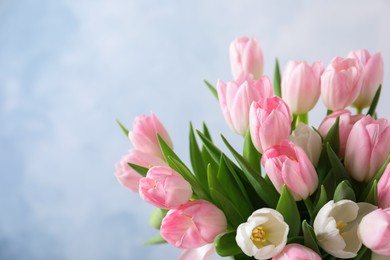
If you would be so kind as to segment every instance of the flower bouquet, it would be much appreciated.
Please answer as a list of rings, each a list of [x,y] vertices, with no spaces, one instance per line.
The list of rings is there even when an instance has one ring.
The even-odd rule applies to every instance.
[[[228,82],[218,81],[216,88],[206,81],[208,87],[218,100],[224,117],[232,130],[243,137],[243,153],[239,152],[222,136],[228,155],[215,145],[206,124],[199,131],[190,126],[189,141],[191,167],[185,164],[174,151],[170,136],[156,115],[142,115],[136,118],[130,131],[118,121],[120,126],[133,145],[133,149],[116,164],[116,176],[121,184],[130,190],[138,193],[142,199],[156,207],[150,219],[150,224],[160,231],[148,244],[168,243],[175,247],[183,249],[180,259],[209,259],[214,252],[222,256],[230,256],[234,259],[348,259],[390,259],[390,125],[388,120],[379,117],[375,110],[379,99],[384,70],[381,54],[370,55],[366,50],[353,51],[345,58],[335,57],[325,69],[321,62],[289,61],[281,74],[276,60],[273,84],[267,76],[263,75],[263,52],[257,40],[241,36],[230,44],[230,59],[234,80]],[[308,114],[320,97],[327,108],[320,126],[316,127],[308,126]],[[345,108],[352,106],[355,114]]]

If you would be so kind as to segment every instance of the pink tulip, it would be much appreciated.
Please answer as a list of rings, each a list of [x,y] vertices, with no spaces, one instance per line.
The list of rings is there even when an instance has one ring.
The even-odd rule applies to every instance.
[[[123,156],[119,162],[115,166],[115,174],[120,184],[134,192],[138,192],[139,184],[139,180],[143,177],[139,174],[128,165],[128,163],[132,163],[138,165],[148,168],[157,165],[165,165],[166,163],[161,158],[150,155],[136,150],[131,150],[128,154]]]
[[[354,59],[337,57],[333,59],[324,72],[321,77],[321,94],[323,102],[328,109],[334,111],[343,109],[352,104],[360,93],[362,82],[362,66]]]
[[[236,81],[228,82],[227,84],[220,80],[217,84],[217,89],[220,106],[226,121],[233,131],[243,136],[245,135],[249,124],[249,111],[251,103],[260,99],[270,97],[273,95],[272,84],[268,77],[264,76],[255,81],[251,75],[245,75]]]
[[[362,119],[355,123],[349,135],[346,146],[345,155],[345,164],[346,168],[354,179],[361,182],[366,182],[371,180],[386,160],[390,152],[390,123],[385,119],[380,119],[376,120],[369,116],[362,117]]]
[[[318,185],[318,177],[313,165],[302,148],[286,140],[280,144],[269,148],[263,155],[261,161],[262,165],[265,169],[268,176],[278,192],[280,193],[284,184],[287,186],[296,200],[300,200],[305,199],[315,191]]]
[[[390,208],[390,164],[388,164],[384,172],[379,181],[377,186],[378,192],[378,206],[381,208]]]
[[[209,244],[207,244],[203,246],[198,248],[188,249],[184,249],[180,256],[178,260],[209,260],[215,252],[215,248],[213,243]]]
[[[283,251],[276,256],[271,259],[273,260],[321,260],[321,257],[315,252],[311,249],[299,244],[289,244],[284,247]]]
[[[157,137],[157,132],[165,142],[172,148],[173,146],[171,139],[168,133],[156,115],[152,113],[151,116],[142,115],[135,118],[133,124],[133,131],[129,132],[129,138],[133,145],[135,149],[143,152],[149,154],[163,158],[162,154]]]
[[[324,69],[322,63],[316,62],[311,65],[304,61],[289,61],[283,71],[281,89],[282,87],[282,97],[288,105],[292,113],[297,114],[304,114],[310,111],[314,107],[318,100],[320,95],[320,77]]]
[[[156,166],[151,168],[150,168],[146,176],[139,181],[139,192],[141,197],[147,202],[157,207],[165,209],[172,209],[176,208],[185,203],[188,202],[192,195],[192,190],[191,186],[180,174],[176,172],[168,166]]]
[[[360,93],[354,103],[354,106],[361,109],[370,106],[371,103],[379,87],[383,82],[384,76],[384,65],[381,53],[377,53],[372,56],[370,54],[367,50],[357,50],[350,53],[348,57],[355,59],[362,64],[363,68],[363,81]]]
[[[390,208],[385,209],[378,209],[366,215],[361,221],[358,228],[358,235],[360,239],[365,246],[370,249],[375,253],[386,256],[390,256]]]
[[[275,97],[261,99],[257,102],[253,102],[250,108],[249,117],[250,131],[252,140],[255,147],[262,154],[268,147],[279,144],[283,140],[288,138],[290,133],[292,120],[288,106],[281,98],[274,96]]]
[[[242,74],[252,74],[255,79],[259,79],[262,75],[263,69],[263,55],[262,50],[258,42],[255,38],[241,37],[235,39],[230,45],[230,60],[232,72],[234,79],[238,79]]]
[[[162,222],[160,231],[161,235],[167,242],[176,247],[186,249],[197,248],[213,242],[216,236],[226,230],[227,226],[227,221],[223,212],[214,205],[209,202],[201,200],[194,200],[196,201],[189,202],[176,209],[170,210]]]
[[[354,124],[364,116],[360,114],[356,115],[351,115],[351,112],[348,110],[340,110],[332,113],[324,118],[320,125],[318,129],[324,139],[326,137],[330,129],[334,124],[337,118],[339,117],[339,156],[344,157],[347,140],[351,130]]]

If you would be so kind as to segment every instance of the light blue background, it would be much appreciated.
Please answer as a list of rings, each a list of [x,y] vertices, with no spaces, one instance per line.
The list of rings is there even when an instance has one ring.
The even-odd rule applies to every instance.
[[[217,103],[202,82],[204,78],[215,84],[218,79],[231,80],[227,45],[236,37],[241,35],[256,36],[261,42],[265,57],[265,73],[272,76],[274,59],[279,56],[282,68],[288,59],[315,61],[320,59],[326,66],[335,55],[344,56],[352,49],[367,48],[371,53],[382,51],[385,63],[385,81],[382,98],[378,108],[380,116],[389,118],[390,32],[390,1],[269,1],[176,1],[72,0],[66,1],[34,0],[1,0],[0,6],[0,259],[175,259],[180,252],[168,246],[144,246],[142,242],[157,233],[147,224],[147,218],[152,209],[135,194],[129,192],[119,185],[113,175],[115,162],[132,147],[115,123],[116,117],[129,127],[137,114],[155,112],[171,134],[177,152],[188,162],[188,126],[190,119],[198,129],[203,121],[207,122],[216,140],[222,132],[239,148],[241,144],[240,138],[229,131],[225,124]],[[317,126],[325,112],[320,101],[310,118],[313,125]]]

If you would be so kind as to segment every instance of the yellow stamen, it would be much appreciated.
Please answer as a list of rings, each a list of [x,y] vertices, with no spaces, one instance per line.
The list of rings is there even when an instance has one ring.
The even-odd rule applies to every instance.
[[[341,236],[344,237],[345,235],[344,229],[346,228],[348,224],[340,220],[338,222],[337,220],[336,227],[338,229]]]
[[[259,248],[262,247],[267,240],[266,237],[266,232],[263,226],[261,225],[257,226],[252,230],[251,238],[250,236],[250,238],[255,245]]]

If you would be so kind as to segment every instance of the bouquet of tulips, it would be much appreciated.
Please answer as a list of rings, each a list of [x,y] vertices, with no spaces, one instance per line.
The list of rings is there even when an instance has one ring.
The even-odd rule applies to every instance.
[[[258,42],[255,38],[240,37],[230,44],[230,60],[234,80],[228,82],[218,81],[215,87],[206,81],[207,85],[218,100],[224,117],[232,130],[243,137],[243,153],[238,151],[222,136],[228,155],[215,145],[206,124],[199,131],[189,126],[190,166],[185,164],[174,151],[170,136],[156,115],[142,115],[136,118],[130,131],[118,121],[122,129],[133,145],[133,149],[116,164],[116,177],[123,186],[139,194],[142,199],[156,207],[150,219],[150,224],[160,232],[147,243],[168,243],[175,247],[183,249],[180,259],[209,259],[215,252],[222,256],[230,256],[234,259],[390,259],[390,123],[375,111],[379,98],[384,71],[381,53],[372,55],[366,50],[353,51],[345,58],[335,57],[325,69],[321,62],[289,61],[281,74],[276,60],[273,82],[263,74],[263,52]],[[308,126],[308,113],[315,105],[320,97],[327,108],[322,121],[318,127]]]

